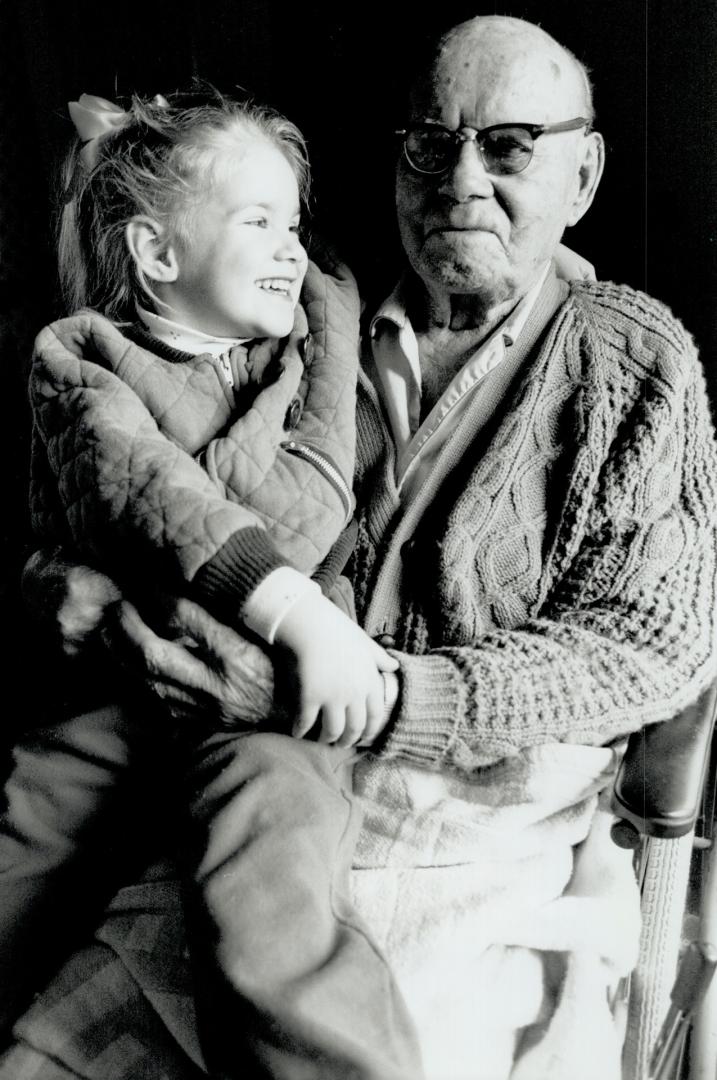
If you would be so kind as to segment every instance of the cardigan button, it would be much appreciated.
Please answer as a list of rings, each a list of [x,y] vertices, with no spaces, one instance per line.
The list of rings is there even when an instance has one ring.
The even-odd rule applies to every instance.
[[[301,417],[303,408],[301,398],[295,397],[290,403],[286,411],[284,422],[284,430],[289,431],[294,429],[298,424]]]
[[[376,635],[374,639],[380,646],[387,649],[396,647],[396,642],[395,637],[387,633],[381,633],[383,634]]]
[[[416,548],[416,539],[409,539],[402,544],[400,550],[401,559],[405,562],[409,560],[414,553]]]

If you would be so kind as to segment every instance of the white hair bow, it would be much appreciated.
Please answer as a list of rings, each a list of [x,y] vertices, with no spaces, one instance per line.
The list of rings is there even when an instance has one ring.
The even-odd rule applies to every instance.
[[[68,102],[68,111],[80,138],[85,143],[79,155],[86,168],[91,171],[97,163],[98,149],[98,141],[101,136],[125,126],[129,114],[113,103],[103,98],[88,94],[82,94],[78,101]]]
[[[122,128],[128,123],[131,114],[108,100],[94,95],[82,94],[78,101],[68,102],[68,110],[77,132],[84,145],[80,153],[80,157],[89,172],[97,165],[98,152],[98,140],[109,132]],[[152,105],[162,108],[168,108],[168,100],[158,93],[152,100]]]

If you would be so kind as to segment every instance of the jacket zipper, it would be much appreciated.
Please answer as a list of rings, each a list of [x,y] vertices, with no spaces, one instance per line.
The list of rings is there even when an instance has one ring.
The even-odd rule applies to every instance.
[[[233,388],[234,386],[234,378],[228,353],[222,353],[215,358],[219,366],[220,370],[225,382]]]
[[[224,396],[232,409],[236,408],[236,398],[234,378],[230,360],[227,352],[216,356],[212,356],[211,359],[219,380]]]
[[[328,456],[314,447],[294,440],[290,440],[281,444],[283,449],[313,464],[318,470],[331,484],[340,496],[344,507],[345,515],[344,527],[351,521],[353,514],[353,498],[351,490],[338,469]]]

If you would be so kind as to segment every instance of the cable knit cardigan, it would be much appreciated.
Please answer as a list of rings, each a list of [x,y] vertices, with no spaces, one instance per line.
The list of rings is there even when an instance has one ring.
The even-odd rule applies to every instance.
[[[360,530],[353,568],[358,613],[368,632],[394,638],[401,667],[401,693],[396,718],[381,750],[428,767],[469,771],[536,744],[554,741],[601,745],[653,721],[666,719],[690,702],[716,673],[717,456],[702,373],[691,338],[663,305],[640,293],[610,283],[575,283],[483,430],[477,432],[477,415],[490,385],[480,388],[442,457],[441,475],[425,487],[413,508],[401,515],[393,474],[393,453],[374,387],[363,377],[358,408]],[[542,294],[530,319],[546,321]]]

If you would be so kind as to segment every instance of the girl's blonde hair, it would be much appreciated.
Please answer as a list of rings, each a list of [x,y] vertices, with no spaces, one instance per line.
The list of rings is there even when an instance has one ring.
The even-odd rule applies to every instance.
[[[187,245],[191,240],[194,214],[214,182],[220,157],[242,150],[248,140],[260,138],[273,144],[293,167],[303,204],[308,200],[309,168],[305,141],[298,128],[277,111],[248,101],[239,103],[214,91],[210,94],[178,94],[149,101],[133,96],[122,125],[97,139],[92,169],[88,169],[81,155],[83,144],[78,140],[69,153],[64,166],[65,197],[58,231],[58,268],[63,299],[69,311],[88,306],[117,321],[134,320],[137,303],[152,304],[157,300],[131,255],[125,239],[126,224],[136,215],[145,215],[159,223],[165,244]]]

